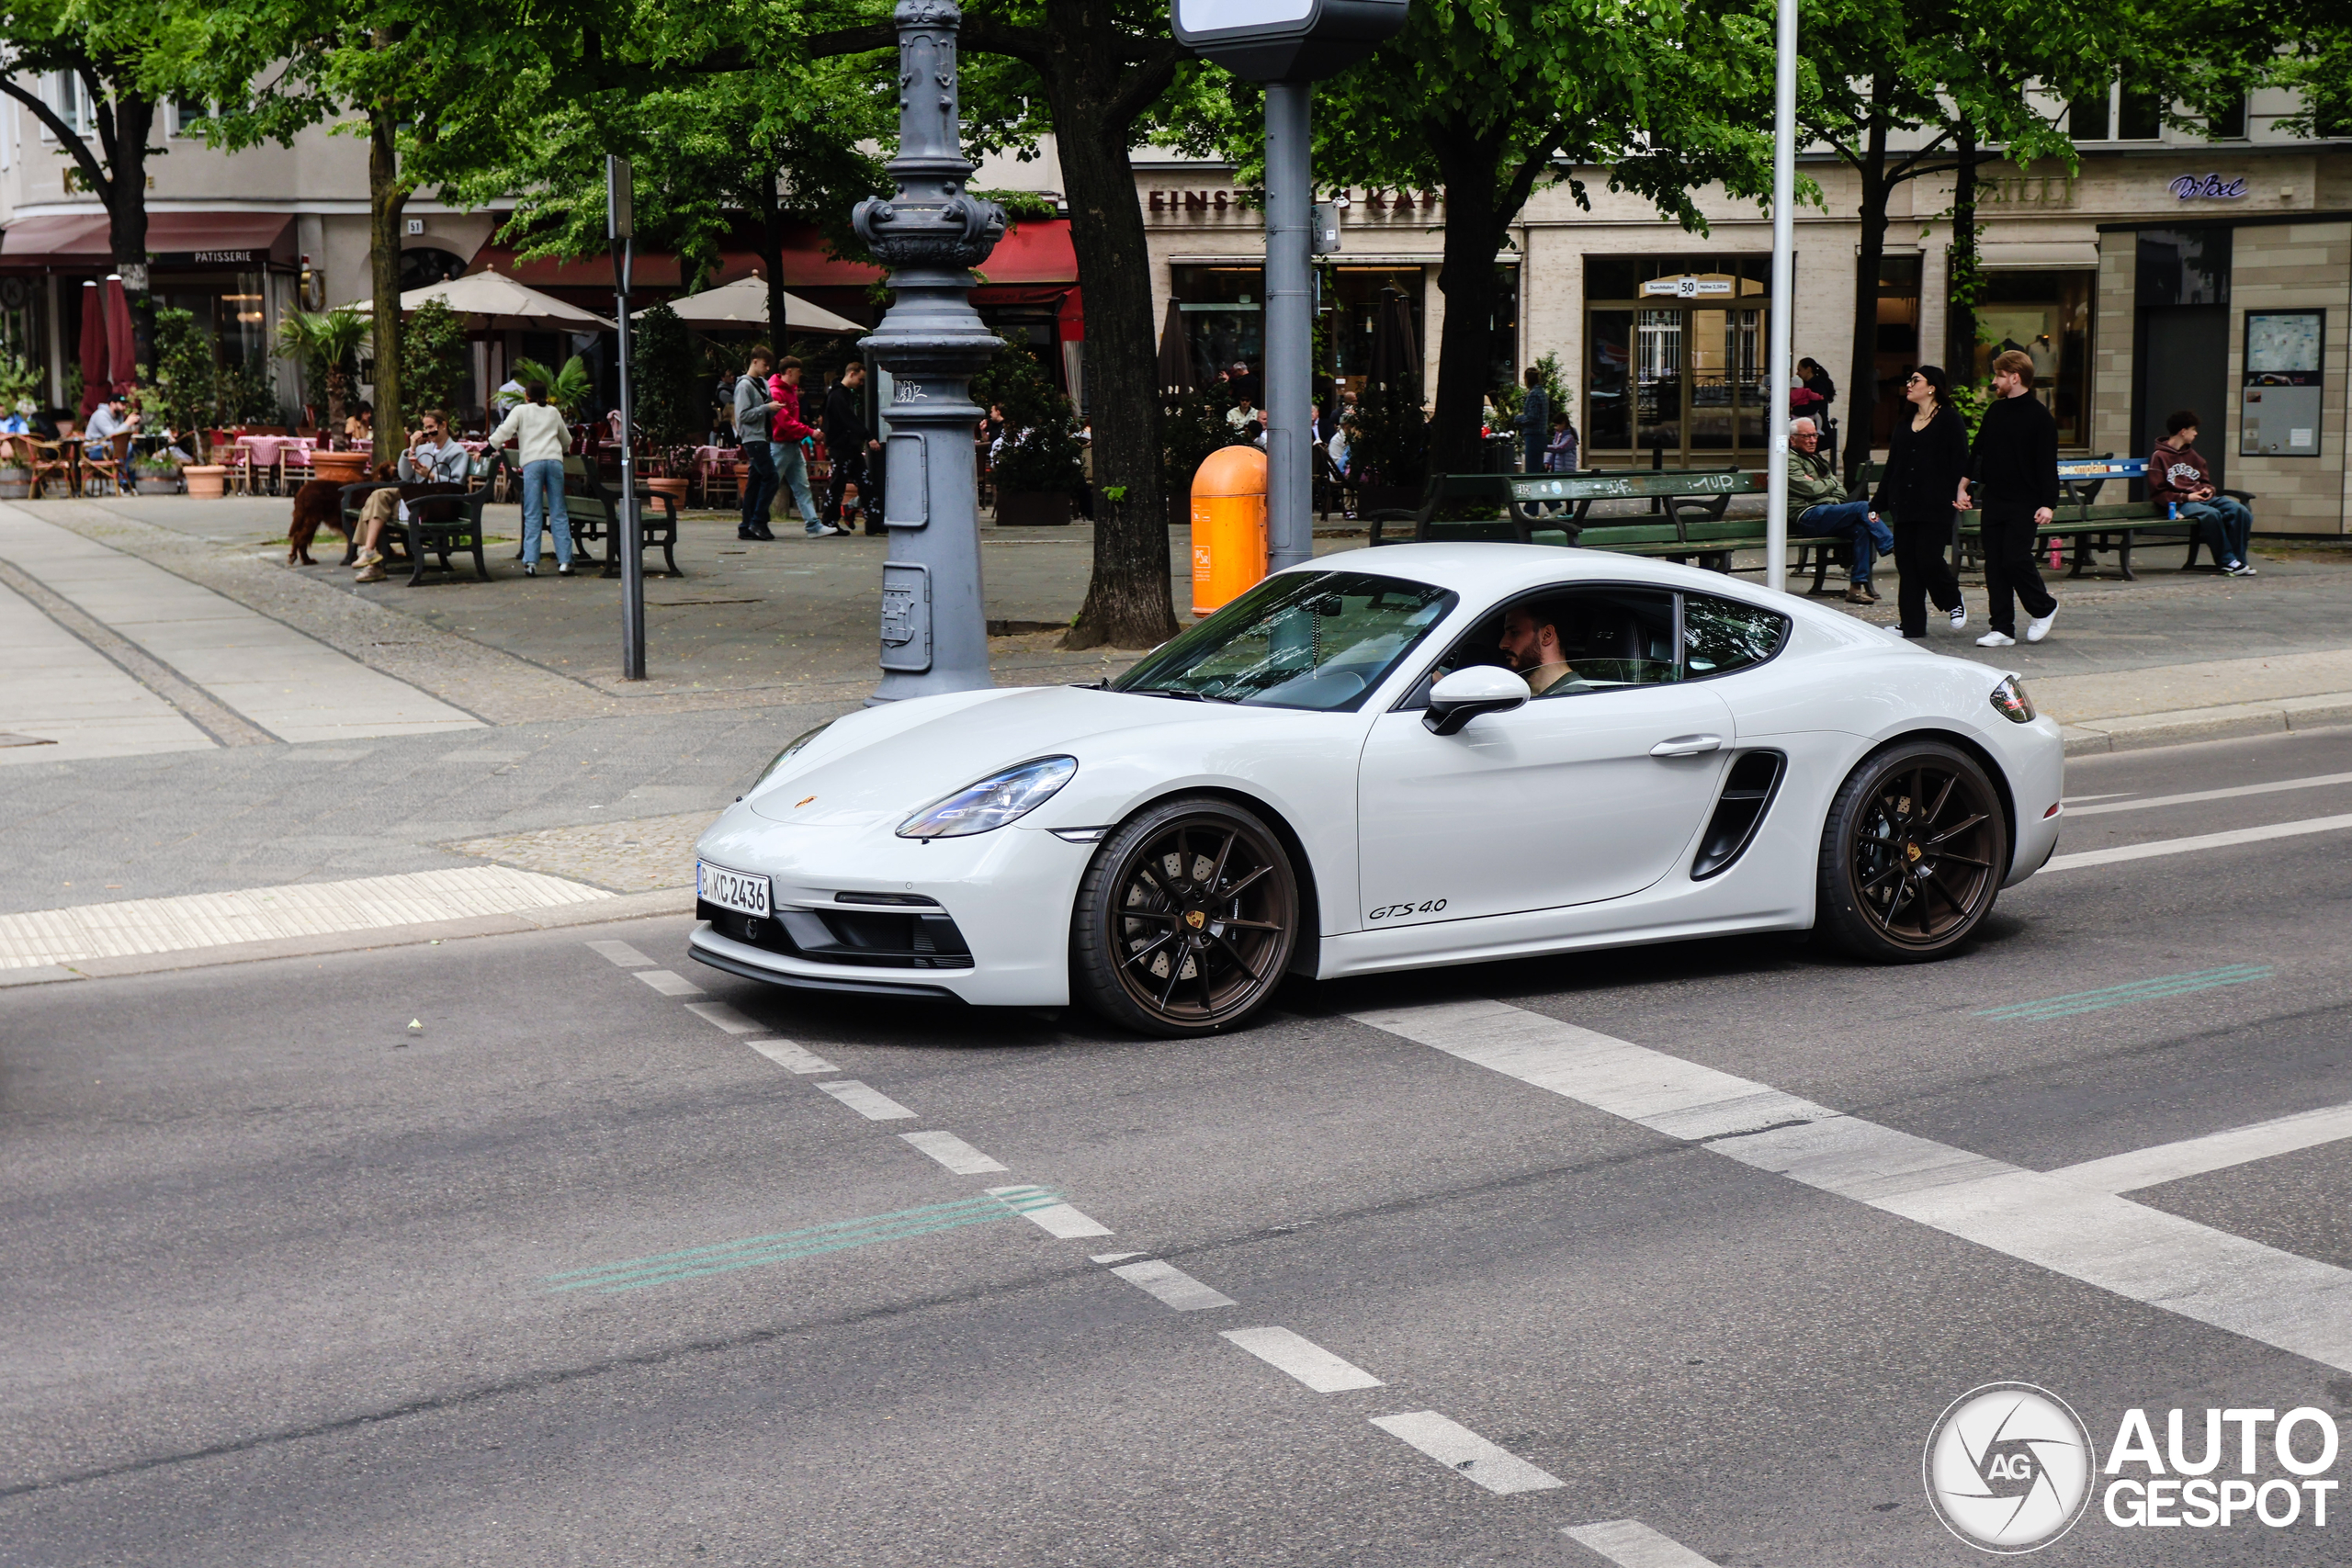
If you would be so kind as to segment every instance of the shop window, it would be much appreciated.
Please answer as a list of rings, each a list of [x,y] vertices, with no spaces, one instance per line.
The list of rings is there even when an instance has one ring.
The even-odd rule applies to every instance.
[[[1769,252],[1730,254],[1587,255],[1585,265],[1587,302],[1642,300],[1678,298],[1711,299],[1769,294],[1771,259]]]
[[[1392,288],[1402,293],[1412,320],[1417,356],[1426,365],[1427,355],[1425,324],[1426,278],[1420,267],[1332,266],[1323,268],[1321,326],[1328,342],[1318,345],[1319,375],[1328,374],[1349,388],[1361,389],[1371,369],[1376,312],[1384,291]],[[1511,303],[1515,326],[1515,289]]]
[[[1886,446],[1891,440],[1894,423],[1904,407],[1903,388],[1920,360],[1919,329],[1923,265],[1920,255],[1882,255],[1878,283],[1873,366],[1874,380],[1871,440],[1873,446]]]
[[[1491,355],[1487,386],[1495,389],[1515,385],[1519,378],[1519,339],[1520,269],[1515,265],[1497,266],[1497,296],[1490,324]]]
[[[1204,387],[1215,381],[1217,371],[1240,361],[1258,367],[1263,358],[1262,267],[1177,266],[1171,269],[1171,281],[1196,383]]]
[[[2232,257],[2232,229],[2220,227],[2143,231],[2136,238],[2135,299],[2140,308],[2229,304]]]
[[[1988,271],[1976,311],[1980,333],[1973,378],[1988,381],[1992,356],[2009,348],[2026,352],[2034,362],[2034,388],[2054,416],[2061,447],[2083,447],[2088,441],[2088,382],[2093,301],[2096,296],[2097,272],[2087,270]]]
[[[2160,138],[2163,127],[2164,96],[2160,92],[2140,88],[2127,80],[2120,95],[2117,135],[2120,140],[2155,140]]]

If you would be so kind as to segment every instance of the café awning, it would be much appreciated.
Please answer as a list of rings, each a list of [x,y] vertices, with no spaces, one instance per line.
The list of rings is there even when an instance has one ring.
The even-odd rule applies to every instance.
[[[292,265],[296,260],[293,216],[280,213],[162,210],[149,213],[146,246],[155,266],[178,269],[257,267],[271,264]],[[112,266],[109,220],[102,209],[85,212],[46,214],[19,220],[0,231],[0,265],[105,268]]]

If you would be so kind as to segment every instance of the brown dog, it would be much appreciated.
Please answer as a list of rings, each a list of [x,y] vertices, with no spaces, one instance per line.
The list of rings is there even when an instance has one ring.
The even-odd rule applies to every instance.
[[[313,479],[303,483],[292,497],[292,515],[288,537],[288,565],[315,565],[309,547],[322,525],[348,536],[341,511],[343,480]]]

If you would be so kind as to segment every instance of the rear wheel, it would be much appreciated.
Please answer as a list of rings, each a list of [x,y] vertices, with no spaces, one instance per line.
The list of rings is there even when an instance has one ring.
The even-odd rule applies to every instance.
[[[1113,832],[1102,844],[1080,887],[1072,920],[1072,982],[1076,998],[1115,1024],[1168,1037],[1204,1034],[1237,1025],[1256,1011],[1280,982],[1295,945],[1299,902],[1295,874],[1280,840],[1258,816],[1227,801],[1197,797],[1173,800],[1149,808]]]
[[[1853,955],[1881,963],[1919,962],[1945,956],[1964,942],[1993,908],[2010,855],[2007,830],[1996,791],[1984,769],[1968,753],[1945,742],[1923,739],[1894,744],[1863,761],[1840,789],[1826,822],[1820,851],[1817,928]]]

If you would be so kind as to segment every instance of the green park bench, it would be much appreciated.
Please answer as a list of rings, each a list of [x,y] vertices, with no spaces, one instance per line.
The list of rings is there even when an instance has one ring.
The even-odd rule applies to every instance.
[[[571,529],[576,561],[594,560],[598,544],[604,546],[602,577],[620,577],[618,502],[594,466],[577,455],[564,457],[565,507]],[[643,549],[659,547],[663,553],[667,575],[677,578],[684,575],[673,559],[679,522],[673,498],[639,489],[640,559]],[[522,490],[518,467],[510,487],[518,500]],[[496,459],[513,465],[512,455],[502,449]],[[475,495],[487,498],[491,489],[488,479]],[[518,538],[515,559],[523,558],[522,541]],[[659,501],[658,509],[648,503]]]
[[[2072,557],[2067,575],[2072,579],[2096,570],[2098,552],[2115,553],[2119,576],[2125,581],[2138,581],[2131,564],[2133,547],[2142,543],[2185,542],[2188,547],[2181,570],[2193,567],[2204,537],[2195,520],[2167,516],[2147,502],[2098,503],[2098,492],[2108,479],[2138,480],[2145,478],[2145,458],[2105,457],[2062,459],[2057,467],[2062,496],[2051,523],[2036,529],[2037,544],[2052,539],[2072,541]],[[1982,568],[1980,513],[1962,513],[1956,527],[1956,559]],[[2255,493],[2232,489],[2222,492],[2252,505]]]
[[[1604,500],[1648,500],[1666,514],[1668,527],[1679,527],[1687,519],[1720,520],[1732,496],[1759,492],[1757,476],[1732,469],[1704,470],[1634,470],[1613,473],[1432,475],[1418,509],[1367,512],[1371,546],[1399,542],[1384,536],[1386,524],[1411,523],[1411,541],[1462,540],[1536,543],[1538,534],[1560,535],[1560,544],[1578,543],[1593,502]],[[1464,511],[1484,512],[1486,515],[1459,516]]]
[[[470,553],[481,580],[488,581],[481,504],[489,498],[488,487],[469,492],[462,485],[362,481],[342,487],[340,507],[348,543],[345,560],[348,565],[359,547],[358,517],[369,495],[380,490],[397,490],[409,507],[410,516],[403,521],[397,513],[387,523],[379,542],[387,561],[404,561],[412,567],[409,586],[418,586],[435,558],[442,572],[452,572],[452,556]]]

